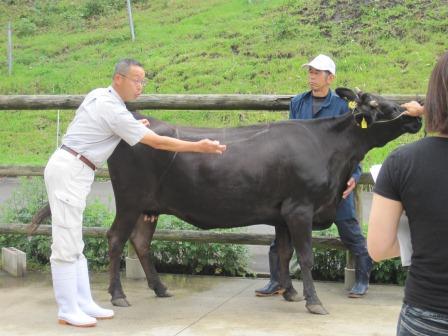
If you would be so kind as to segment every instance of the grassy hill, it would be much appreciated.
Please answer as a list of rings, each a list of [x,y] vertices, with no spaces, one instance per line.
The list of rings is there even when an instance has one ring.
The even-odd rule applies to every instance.
[[[4,28],[10,19],[14,29],[14,67],[12,76],[7,76],[7,61],[0,58],[0,94],[83,94],[96,87],[108,86],[113,66],[122,57],[136,58],[145,64],[149,84],[145,90],[149,93],[293,93],[306,90],[306,72],[300,66],[319,52],[333,56],[337,64],[337,79],[335,86],[359,87],[367,91],[382,93],[425,93],[428,77],[438,55],[446,49],[446,38],[448,23],[448,6],[445,0],[385,1],[320,0],[316,1],[268,0],[191,0],[187,1],[149,0],[132,1],[137,41],[131,41],[124,1],[114,0],[41,0],[2,0],[0,4],[0,26]],[[56,127],[56,111],[0,111],[0,164],[44,164],[55,147]],[[146,113],[179,124],[226,126],[286,118],[286,113],[230,112],[205,112],[147,111]],[[381,160],[388,151],[400,142],[410,140],[405,138],[392,143],[384,150],[375,150],[369,153],[368,162]],[[61,126],[64,131],[73,115],[73,111],[61,111]],[[6,29],[0,37],[0,55],[6,55]]]

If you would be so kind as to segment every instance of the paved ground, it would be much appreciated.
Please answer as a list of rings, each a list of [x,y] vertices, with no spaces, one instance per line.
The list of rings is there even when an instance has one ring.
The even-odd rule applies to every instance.
[[[387,336],[395,334],[395,327],[402,300],[402,287],[372,285],[366,298],[360,299],[348,299],[341,283],[330,283],[316,282],[316,288],[320,298],[331,314],[324,316],[318,316],[308,313],[304,306],[304,302],[292,303],[284,301],[281,297],[260,298],[254,297],[254,290],[264,284],[264,280],[220,277],[163,275],[162,278],[174,296],[166,299],[157,298],[147,288],[145,281],[123,279],[123,286],[132,305],[128,308],[115,308],[116,317],[112,320],[100,321],[96,327],[83,329],[59,325],[56,320],[56,307],[53,297],[50,274],[31,273],[22,279],[14,279],[0,270],[0,335],[93,335],[106,336],[121,335],[188,336],[192,335],[249,336],[287,336],[344,335]],[[93,295],[104,307],[111,307],[107,290],[108,278],[107,274],[96,274],[92,281]],[[297,291],[302,291],[302,284],[294,281]]]

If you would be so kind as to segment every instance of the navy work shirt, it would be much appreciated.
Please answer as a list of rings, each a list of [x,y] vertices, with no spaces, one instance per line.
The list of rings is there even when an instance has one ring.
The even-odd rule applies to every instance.
[[[349,109],[346,101],[338,96],[337,94],[330,90],[326,98],[322,103],[317,113],[313,114],[313,100],[311,91],[303,93],[292,98],[290,105],[290,112],[289,119],[313,119],[339,116],[349,112]],[[336,217],[336,221],[356,218],[356,214],[354,204],[354,198],[353,193],[351,193],[347,198],[342,200],[338,207]],[[360,164],[358,165],[353,175],[352,175],[356,182],[358,182],[362,172]]]

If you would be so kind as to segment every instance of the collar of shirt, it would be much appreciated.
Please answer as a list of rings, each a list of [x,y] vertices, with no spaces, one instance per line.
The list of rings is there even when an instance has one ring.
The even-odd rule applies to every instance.
[[[320,108],[320,109],[328,107],[330,104],[332,99],[335,95],[335,93],[330,89],[328,94],[322,104]],[[311,102],[312,100],[312,91],[309,91],[304,94],[304,99],[309,99]]]
[[[123,100],[119,95],[114,89],[112,86],[110,86],[106,89],[108,89],[108,93],[109,91],[112,95],[113,96],[124,106],[126,106]]]

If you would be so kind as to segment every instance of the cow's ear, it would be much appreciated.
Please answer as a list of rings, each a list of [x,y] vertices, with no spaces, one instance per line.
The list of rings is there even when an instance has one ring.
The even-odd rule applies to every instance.
[[[350,89],[346,88],[336,88],[336,94],[340,97],[348,101],[356,101],[358,100],[358,96],[355,92]]]

